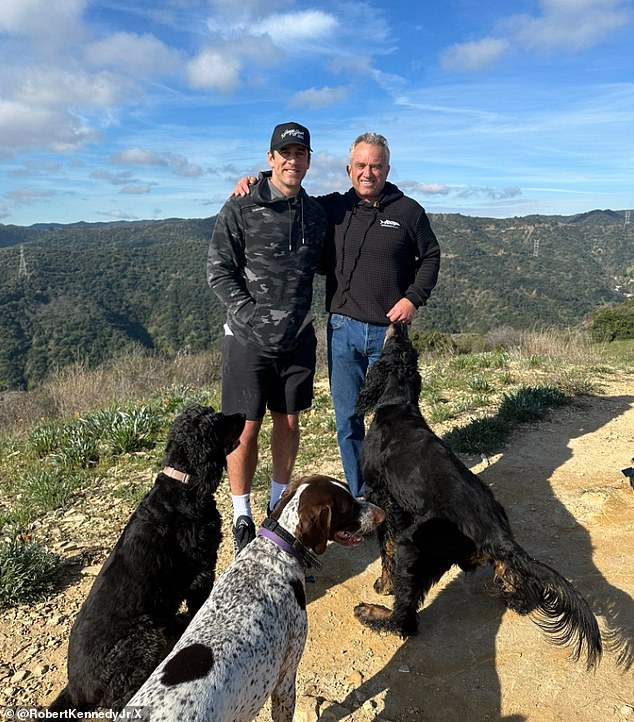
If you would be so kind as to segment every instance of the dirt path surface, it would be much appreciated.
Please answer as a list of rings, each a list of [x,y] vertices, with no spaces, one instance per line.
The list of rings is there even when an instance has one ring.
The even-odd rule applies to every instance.
[[[586,672],[583,664],[571,662],[567,650],[550,645],[534,623],[505,610],[486,590],[492,579],[489,569],[478,570],[474,575],[450,574],[433,591],[421,613],[419,636],[406,640],[365,630],[353,617],[353,606],[360,601],[387,602],[371,590],[379,571],[378,550],[373,540],[354,550],[329,545],[322,567],[307,584],[309,637],[299,671],[296,722],[466,722],[502,720],[510,722],[593,722],[634,720],[634,491],[621,471],[634,455],[634,387],[613,382],[599,395],[554,412],[548,421],[516,431],[503,453],[485,461],[465,459],[494,492],[508,512],[517,539],[530,554],[560,570],[588,599],[599,618],[605,638],[614,638],[596,672]],[[0,705],[34,706],[48,704],[64,684],[66,644],[70,625],[98,569],[128,516],[127,506],[110,494],[117,475],[104,488],[102,498],[79,504],[49,526],[49,539],[70,561],[66,587],[47,602],[4,612],[0,628]],[[268,722],[271,716],[265,707],[257,721]],[[225,541],[222,563],[227,563],[230,552]],[[618,654],[633,666],[617,665]]]

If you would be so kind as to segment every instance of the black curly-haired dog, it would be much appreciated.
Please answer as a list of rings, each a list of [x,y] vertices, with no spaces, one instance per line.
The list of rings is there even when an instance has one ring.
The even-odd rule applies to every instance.
[[[173,422],[167,438],[164,467],[128,522],[112,552],[106,560],[77,616],[70,635],[67,664],[68,683],[49,708],[52,712],[73,708],[81,710],[103,707],[117,710],[123,707],[162,659],[167,655],[191,618],[207,598],[213,587],[218,548],[221,540],[221,519],[213,497],[226,467],[226,455],[236,448],[245,422],[244,414],[222,415],[210,407],[194,404],[185,409]],[[187,615],[178,614],[182,601],[187,603]]]
[[[417,353],[400,325],[393,325],[388,329],[382,355],[369,371],[356,406],[360,413],[375,410],[362,450],[362,470],[369,500],[384,509],[387,521],[378,529],[382,561],[382,573],[375,583],[376,592],[395,595],[393,610],[380,605],[361,603],[355,609],[355,614],[362,623],[374,629],[412,635],[417,632],[417,610],[429,590],[454,564],[466,572],[487,561],[494,567],[497,595],[508,608],[522,615],[534,614],[533,620],[558,644],[575,644],[573,659],[578,660],[585,646],[589,669],[599,661],[602,649],[601,637],[596,619],[585,600],[556,570],[530,557],[514,538],[507,515],[488,487],[460,461],[428,427],[419,408],[421,385]]]

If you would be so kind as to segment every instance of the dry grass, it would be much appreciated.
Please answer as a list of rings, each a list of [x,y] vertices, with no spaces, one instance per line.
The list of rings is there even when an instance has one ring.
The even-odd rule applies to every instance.
[[[204,388],[218,383],[221,377],[221,356],[214,351],[191,355],[181,354],[172,359],[149,354],[142,351],[134,351],[118,358],[109,364],[96,368],[89,368],[85,363],[77,362],[55,373],[41,386],[29,392],[9,392],[0,396],[0,431],[12,434],[29,427],[35,422],[44,419],[67,419],[80,414],[106,407],[113,403],[122,404],[151,396],[163,389],[177,386],[196,388]]]
[[[581,329],[553,329],[537,332],[520,332],[518,352],[521,357],[528,358],[536,356],[576,365],[589,366],[595,366],[602,361],[605,344],[595,344],[591,342],[589,333]]]

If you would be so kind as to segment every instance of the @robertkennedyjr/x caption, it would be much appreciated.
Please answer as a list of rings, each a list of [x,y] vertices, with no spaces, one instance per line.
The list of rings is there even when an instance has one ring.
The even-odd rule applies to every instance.
[[[15,721],[26,720],[75,720],[102,720],[115,721],[144,720],[144,707],[134,707],[125,709],[119,712],[108,710],[83,711],[74,709],[59,711],[51,711],[45,708],[27,707],[8,707],[0,710],[5,720]]]

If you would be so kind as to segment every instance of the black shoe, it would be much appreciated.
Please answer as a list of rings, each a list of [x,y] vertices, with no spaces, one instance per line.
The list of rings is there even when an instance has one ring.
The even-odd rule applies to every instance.
[[[255,537],[256,532],[254,523],[252,519],[244,514],[238,517],[233,529],[234,541],[234,552],[236,557]]]

